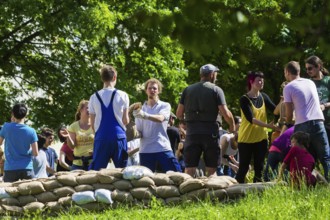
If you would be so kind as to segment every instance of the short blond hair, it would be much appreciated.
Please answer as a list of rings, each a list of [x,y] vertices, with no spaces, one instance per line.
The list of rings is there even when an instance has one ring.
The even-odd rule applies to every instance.
[[[144,83],[145,91],[146,91],[149,84],[157,84],[158,86],[159,95],[162,91],[163,85],[159,80],[158,80],[154,78],[152,78],[148,80]]]

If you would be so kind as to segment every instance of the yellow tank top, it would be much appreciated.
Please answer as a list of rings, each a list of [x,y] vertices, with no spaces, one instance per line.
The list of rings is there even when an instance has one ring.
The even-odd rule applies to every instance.
[[[239,129],[238,136],[238,142],[243,143],[256,143],[268,138],[267,133],[267,128],[252,124],[247,120],[241,108],[241,114],[242,122]],[[263,99],[263,105],[259,108],[256,108],[253,104],[249,98],[248,98],[251,104],[252,111],[255,118],[266,123],[267,123],[267,119],[265,103]]]

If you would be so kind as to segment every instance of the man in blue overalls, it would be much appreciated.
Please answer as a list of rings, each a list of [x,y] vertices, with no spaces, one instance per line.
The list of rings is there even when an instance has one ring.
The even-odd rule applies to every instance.
[[[117,72],[114,67],[105,64],[100,71],[101,78],[103,82],[104,87],[90,97],[89,106],[89,111],[91,119],[91,123],[92,127],[95,132],[93,156],[93,160],[89,168],[91,170],[99,170],[102,168],[106,168],[111,158],[114,163],[115,167],[126,167],[128,155],[127,154],[126,126],[129,122],[128,110],[129,106],[129,99],[126,92],[115,89],[117,76]]]

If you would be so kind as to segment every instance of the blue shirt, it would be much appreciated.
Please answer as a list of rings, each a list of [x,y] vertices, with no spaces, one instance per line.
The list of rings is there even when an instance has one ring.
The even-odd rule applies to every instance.
[[[33,170],[32,155],[31,144],[32,144],[38,141],[37,135],[34,129],[24,124],[15,123],[14,121],[9,123],[5,123],[0,131],[0,136],[5,140],[4,147],[5,158],[6,158],[4,166],[4,170]]]
[[[53,148],[49,147],[48,148],[42,147],[41,149],[45,152],[49,166],[54,170],[55,170],[55,164],[58,158],[58,156],[56,152]]]

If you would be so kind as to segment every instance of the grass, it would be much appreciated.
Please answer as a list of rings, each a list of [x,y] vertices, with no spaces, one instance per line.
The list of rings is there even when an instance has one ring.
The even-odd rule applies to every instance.
[[[192,219],[231,219],[238,219],[242,220],[247,219],[291,219],[311,219],[315,220],[320,219],[330,219],[330,209],[328,208],[330,203],[329,192],[329,186],[322,186],[320,185],[313,189],[306,189],[299,190],[291,188],[287,186],[278,186],[268,189],[261,194],[248,194],[245,198],[235,201],[224,203],[218,202],[202,201],[191,203],[186,203],[175,206],[166,206],[155,200],[152,201],[150,207],[138,206],[131,207],[125,206],[119,207],[101,212],[81,212],[77,213],[73,211],[69,211],[52,217],[43,215],[33,217],[29,216],[25,219],[53,219],[60,220],[75,219],[79,220],[88,219],[118,219],[122,220],[129,219],[139,219],[143,220],[152,219],[175,219],[179,220]]]

